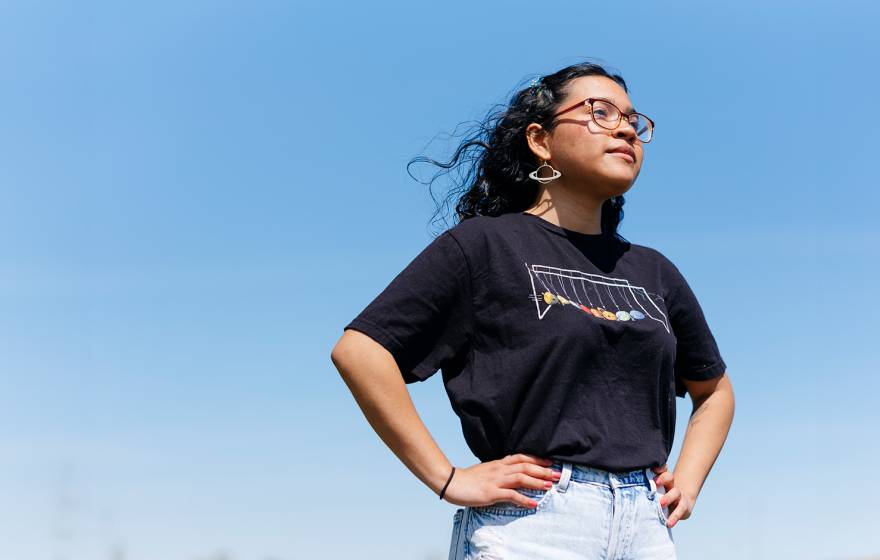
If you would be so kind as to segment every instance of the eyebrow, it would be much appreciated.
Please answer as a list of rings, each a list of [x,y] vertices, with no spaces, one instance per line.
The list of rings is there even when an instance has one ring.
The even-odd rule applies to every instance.
[[[594,96],[593,99],[602,100],[606,101],[615,105],[618,103],[608,98],[599,96]],[[628,109],[624,109],[625,112],[630,113],[637,112],[635,108],[633,107],[629,107]]]

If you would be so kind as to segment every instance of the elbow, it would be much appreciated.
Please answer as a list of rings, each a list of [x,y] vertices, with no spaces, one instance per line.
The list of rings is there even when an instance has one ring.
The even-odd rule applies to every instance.
[[[729,401],[731,408],[733,408],[735,404],[735,400],[733,388],[732,384],[729,377],[726,372],[725,372],[716,390],[722,393]]]
[[[330,353],[330,360],[339,372],[342,373],[344,369],[344,364],[348,361],[350,353],[349,350],[342,340],[341,340],[335,344]]]
[[[333,347],[330,354],[330,359],[342,377],[345,378],[354,370],[353,364],[365,361],[365,353],[369,347],[364,345],[363,337],[353,330],[346,330]]]
[[[341,376],[347,383],[356,382],[365,378],[375,381],[379,377],[387,370],[389,377],[401,377],[400,373],[394,358],[384,346],[369,336],[351,328],[344,333],[331,350],[331,360]]]
[[[344,365],[348,360],[350,353],[350,349],[348,343],[347,336],[344,334],[336,343],[331,350],[330,355],[330,360],[336,368],[339,373],[343,374],[346,369]]]

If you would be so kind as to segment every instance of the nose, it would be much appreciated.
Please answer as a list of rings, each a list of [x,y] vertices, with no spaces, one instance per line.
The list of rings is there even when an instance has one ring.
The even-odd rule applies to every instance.
[[[637,134],[634,126],[630,123],[628,119],[621,118],[618,127],[615,129],[613,131],[614,136],[619,138],[622,137],[629,137],[633,139],[637,138]]]

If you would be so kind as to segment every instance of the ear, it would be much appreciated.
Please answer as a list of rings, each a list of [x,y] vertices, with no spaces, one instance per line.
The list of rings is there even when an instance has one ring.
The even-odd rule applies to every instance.
[[[548,143],[549,135],[545,129],[540,125],[536,123],[532,123],[527,126],[525,133],[528,145],[534,155],[541,160],[552,160],[552,155]]]

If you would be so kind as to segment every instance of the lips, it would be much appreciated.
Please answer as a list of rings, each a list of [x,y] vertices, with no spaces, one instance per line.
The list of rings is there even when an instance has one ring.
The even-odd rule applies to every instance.
[[[611,152],[608,154],[619,157],[620,159],[624,159],[629,162],[634,164],[634,158],[630,154],[623,152]]]
[[[631,163],[634,163],[635,159],[635,153],[633,149],[627,146],[620,146],[608,151],[609,154],[625,159]]]

